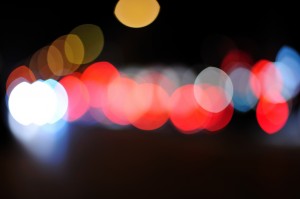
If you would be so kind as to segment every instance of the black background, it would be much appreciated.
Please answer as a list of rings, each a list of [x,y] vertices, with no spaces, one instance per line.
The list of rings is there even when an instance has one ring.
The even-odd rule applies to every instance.
[[[244,114],[235,112],[232,120],[226,128],[215,135],[204,134],[182,135],[169,124],[156,131],[144,132],[134,129],[114,130],[76,125],[71,129],[68,153],[63,164],[57,169],[51,169],[51,165],[42,165],[34,160],[14,139],[8,129],[6,119],[7,109],[5,105],[5,81],[10,72],[30,57],[33,53],[79,25],[87,23],[96,24],[102,28],[105,38],[104,50],[97,60],[106,60],[112,62],[118,69],[133,63],[144,65],[159,63],[167,66],[180,63],[199,72],[207,65],[219,66],[221,57],[212,47],[211,52],[203,52],[203,46],[208,45],[212,36],[219,35],[230,38],[238,48],[250,53],[255,61],[263,58],[273,60],[282,45],[289,45],[299,51],[299,16],[297,6],[286,2],[267,4],[243,1],[237,2],[159,1],[161,8],[159,16],[153,24],[141,29],[133,29],[123,26],[115,17],[113,12],[116,1],[74,4],[74,2],[67,7],[46,2],[34,6],[8,5],[1,6],[0,19],[0,57],[2,112],[0,140],[0,197],[7,198],[88,198],[95,197],[102,198],[120,197],[153,198],[179,198],[210,197],[233,198],[291,197],[298,193],[297,188],[299,183],[300,155],[299,147],[279,146],[269,145],[264,142],[272,137],[264,134],[257,124],[254,111]],[[298,132],[297,125],[294,130]]]

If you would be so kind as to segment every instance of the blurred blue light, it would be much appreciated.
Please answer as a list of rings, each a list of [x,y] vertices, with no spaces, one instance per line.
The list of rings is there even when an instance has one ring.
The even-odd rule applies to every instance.
[[[300,80],[299,76],[300,72],[300,57],[298,53],[293,49],[292,48],[287,46],[283,46],[279,51],[276,57],[276,61],[275,63],[276,67],[280,73],[282,79],[283,85],[282,92],[281,92],[283,96],[286,100],[289,100],[296,96],[299,92],[300,86]]]
[[[250,83],[251,72],[247,69],[243,67],[238,67],[233,70],[229,75],[233,84],[233,90],[234,88],[233,96],[233,100],[234,108],[239,111],[242,112],[246,112],[253,108],[256,104],[258,99],[257,98],[254,94],[251,88]]]
[[[58,121],[54,124],[48,124],[40,126],[34,124],[26,125],[26,126],[19,123],[12,117],[10,113],[8,113],[8,119],[9,127],[12,133],[16,140],[20,142],[29,153],[39,161],[52,165],[61,163],[64,159],[67,149],[68,141],[67,143],[68,127],[67,123],[63,120]]]

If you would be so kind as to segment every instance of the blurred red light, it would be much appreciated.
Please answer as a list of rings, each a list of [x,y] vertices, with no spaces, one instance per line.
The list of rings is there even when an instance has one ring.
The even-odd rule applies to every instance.
[[[234,68],[239,67],[244,67],[248,68],[249,67],[253,64],[253,60],[251,56],[247,53],[243,51],[236,49],[232,49],[234,50],[230,50],[223,59],[221,65],[221,69],[225,71],[226,73],[230,73]]]
[[[230,103],[225,109],[220,112],[216,113],[212,113],[210,121],[207,126],[206,129],[211,132],[219,131],[220,130],[224,128],[228,125],[232,118],[234,111],[234,109],[232,105]]]
[[[170,111],[170,119],[174,126],[180,131],[185,134],[190,134],[195,133],[205,128],[210,121],[212,113],[207,111],[200,106],[197,102],[194,96],[194,89],[195,85],[190,84],[178,88],[173,94],[170,101],[171,106]],[[195,89],[200,91],[201,87],[197,85]]]
[[[278,132],[284,126],[287,121],[289,114],[289,108],[287,102],[277,103],[273,103],[263,98],[259,102],[256,110],[256,114],[257,120],[260,126],[266,133],[271,134]]]
[[[82,74],[81,79],[82,81],[85,85],[87,89],[90,96],[90,106],[96,108],[101,108],[103,103],[104,98],[106,94],[107,87],[109,84],[114,78],[119,76],[119,72],[118,71],[113,65],[108,62],[96,62],[92,64],[87,68],[85,70]]]

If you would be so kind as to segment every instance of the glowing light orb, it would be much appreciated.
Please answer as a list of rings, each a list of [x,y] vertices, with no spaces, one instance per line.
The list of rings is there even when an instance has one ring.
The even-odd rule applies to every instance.
[[[8,102],[8,106],[11,114],[16,121],[24,125],[34,124],[39,125],[43,125],[51,122],[53,118],[56,111],[58,101],[57,96],[53,89],[45,83],[41,81],[37,81],[32,84],[26,83],[28,82],[23,82],[17,85],[12,91],[9,97]]]
[[[70,63],[79,64],[79,65],[83,63],[83,61],[85,53],[85,49],[83,44],[81,40],[78,35],[72,34],[68,34],[65,41],[65,45],[64,48],[66,57]]]
[[[111,63],[107,62],[96,62],[92,64],[87,68],[86,68],[80,78],[86,87],[90,96],[90,106],[96,108],[101,108],[103,105],[106,96],[107,88],[110,83],[112,80],[120,75],[119,72]]]
[[[230,122],[234,112],[234,109],[232,105],[231,104],[226,107],[226,108],[221,111],[217,113],[212,113],[211,116],[210,120],[207,125],[206,128],[208,131],[212,132],[216,132],[226,127],[229,123]]]
[[[22,65],[13,70],[9,75],[6,81],[6,89],[8,96],[11,90],[7,88],[11,87],[11,85],[14,82],[14,83],[13,87],[17,85],[14,81],[21,78],[22,78],[22,80],[17,82],[20,83],[22,81],[26,81],[30,83],[31,83],[37,80],[34,74],[27,66],[23,65]]]
[[[277,132],[281,129],[283,128],[287,121],[289,114],[289,108],[287,102],[275,103],[269,101],[265,99],[261,99],[258,104],[257,106],[256,113],[257,120],[260,126],[265,132],[269,134],[273,134]]]
[[[80,79],[71,75],[65,77],[60,80],[60,84],[64,87],[67,93],[68,97],[68,108],[67,113],[64,118],[68,121],[72,122],[77,120],[83,116],[85,114],[89,107],[89,103],[90,97],[87,89]]]
[[[79,68],[80,64],[70,62],[66,54],[65,47],[67,45],[68,47],[68,43],[66,44],[66,41],[68,37],[68,35],[64,35],[55,40],[49,47],[47,53],[47,62],[50,69],[53,74],[57,76],[62,76],[67,75],[72,73]]]
[[[44,83],[48,84],[55,92],[57,100],[57,105],[52,119],[47,123],[52,124],[53,124],[60,120],[62,118],[63,118],[67,111],[68,107],[68,96],[66,91],[64,87],[58,82],[52,79],[47,79],[49,80],[44,81]]]
[[[74,64],[84,64],[89,63],[93,61],[99,56],[103,49],[104,45],[104,36],[102,31],[100,27],[96,25],[92,24],[85,24],[78,26],[71,31],[67,36],[65,42],[65,53],[68,60],[70,62]]]
[[[231,73],[232,70],[239,66],[242,66],[246,68],[251,68],[249,67],[253,65],[253,60],[251,56],[247,53],[243,51],[236,49],[232,49],[234,50],[230,50],[223,59],[221,65],[221,69],[227,73]]]
[[[20,77],[16,79],[10,83],[6,90],[6,103],[8,99],[8,97],[9,97],[12,90],[19,84],[23,82],[31,83],[29,82],[28,81],[28,80],[22,77]]]
[[[300,88],[300,80],[298,75],[300,72],[300,55],[295,50],[290,47],[286,46],[283,46],[279,51],[276,57],[276,62],[274,63],[280,74],[281,74],[283,86],[281,93],[283,97],[287,100],[289,100],[297,95],[298,95]]]
[[[265,98],[269,101],[275,103],[280,102],[284,102],[285,100],[282,96],[281,92],[283,87],[283,82],[282,77],[279,70],[276,67],[274,63],[267,60],[261,60],[255,64],[251,70],[254,75],[250,79],[250,84],[255,95],[259,98]],[[258,86],[257,83],[257,79],[258,81]]]
[[[234,69],[233,69],[229,75],[233,84],[234,91],[233,95],[233,99],[234,107],[237,110],[242,112],[246,112],[253,108],[256,104],[258,100],[258,99],[253,92],[250,82],[250,78],[253,81],[259,81],[256,78],[249,69],[243,67],[239,67]]]
[[[127,114],[130,113],[130,109],[132,101],[130,101],[130,93],[131,95],[133,89],[136,87],[136,83],[132,79],[125,77],[118,77],[120,78],[115,78],[108,86],[107,93],[107,97],[104,98],[104,103],[102,108],[105,115],[109,120],[117,124],[122,125],[127,125],[131,123],[128,121]]]
[[[209,122],[212,114],[201,107],[197,102],[194,95],[194,89],[200,90],[202,88],[198,86],[195,87],[192,83],[178,88],[172,95],[170,101],[171,106],[170,109],[170,119],[173,125],[181,132],[185,134],[192,134],[197,132],[207,127],[207,125]]]
[[[150,24],[156,19],[158,15],[160,10],[160,6],[158,2],[155,0],[119,0],[116,6],[114,11],[115,15],[120,22],[126,26],[134,28],[139,28],[144,27]]]
[[[215,67],[208,67],[201,72],[197,77],[195,81],[195,85],[199,86],[203,89],[200,90],[196,88],[194,92],[196,101],[201,106],[206,110],[212,112],[219,112],[226,108],[231,102],[233,94],[233,86],[230,77],[222,70]],[[210,100],[204,100],[207,96]]]
[[[22,124],[23,125],[27,125],[31,124],[33,119],[32,118],[31,109],[30,104],[31,106],[31,84],[27,82],[22,82],[16,86],[11,92],[9,96],[8,103],[8,107],[10,112],[12,116],[17,122]]]
[[[139,129],[146,130],[153,130],[159,128],[165,124],[169,117],[169,96],[165,90],[160,86],[156,84],[150,83],[145,83],[138,85],[138,92],[133,95],[135,99],[132,100],[132,103],[136,106],[135,110],[139,113],[132,117],[132,115],[128,116],[130,121],[132,125]],[[135,116],[139,115],[139,117]]]
[[[38,80],[39,79],[58,79],[58,76],[54,75],[52,71],[50,69],[48,65],[47,57],[49,48],[49,46],[45,46],[34,53],[31,57],[29,63],[29,67],[34,73]]]
[[[56,94],[52,88],[48,85],[41,81],[36,81],[31,85],[32,87],[31,105],[32,105],[31,109],[31,113],[33,117],[33,123],[39,125],[43,125],[49,123],[53,118],[56,111],[57,105],[57,98]]]

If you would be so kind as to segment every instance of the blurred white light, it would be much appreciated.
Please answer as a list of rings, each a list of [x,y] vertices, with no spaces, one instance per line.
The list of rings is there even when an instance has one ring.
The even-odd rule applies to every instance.
[[[29,106],[31,106],[31,113],[33,116],[33,123],[39,125],[43,125],[51,121],[56,111],[57,105],[57,99],[56,94],[52,89],[52,88],[43,82],[41,81],[36,81],[31,85],[32,91],[32,99],[30,102]]]
[[[40,161],[49,163],[54,164],[60,163],[62,161],[66,151],[67,143],[66,135],[66,130],[67,126],[64,120],[60,120],[60,121],[54,124],[48,124],[41,126],[35,124],[23,125],[17,121],[15,119],[9,112],[8,114],[8,121],[9,127],[12,133],[16,140],[20,142],[28,152]]]
[[[199,105],[206,110],[212,112],[219,112],[225,109],[231,102],[233,95],[233,86],[230,77],[222,70],[218,68],[214,67],[208,67],[202,71],[197,77],[195,81],[195,85],[200,86],[204,92],[198,92],[198,89],[194,89],[195,98]]]
[[[68,105],[68,101],[67,94],[65,90],[59,83],[54,80],[48,80],[44,82],[42,81],[37,81],[31,84],[26,82],[22,82],[15,86],[12,90],[9,96],[8,101],[8,107],[11,114],[14,119],[21,124],[24,125],[34,124],[39,125],[44,125],[50,123],[52,124],[56,122],[64,116],[67,110]]]
[[[56,95],[57,100],[57,104],[55,112],[52,118],[48,123],[52,124],[57,122],[58,120],[62,119],[65,114],[66,114],[68,106],[68,96],[66,91],[64,87],[58,82],[52,79],[49,79],[44,82],[45,83],[51,87],[54,91]]]
[[[31,99],[31,84],[30,84],[26,82],[22,82],[16,86],[11,92],[9,96],[8,103],[8,107],[11,114],[14,119],[21,124],[26,125],[27,125],[31,124],[33,120],[32,118],[33,116],[31,112],[31,107],[29,106]]]

